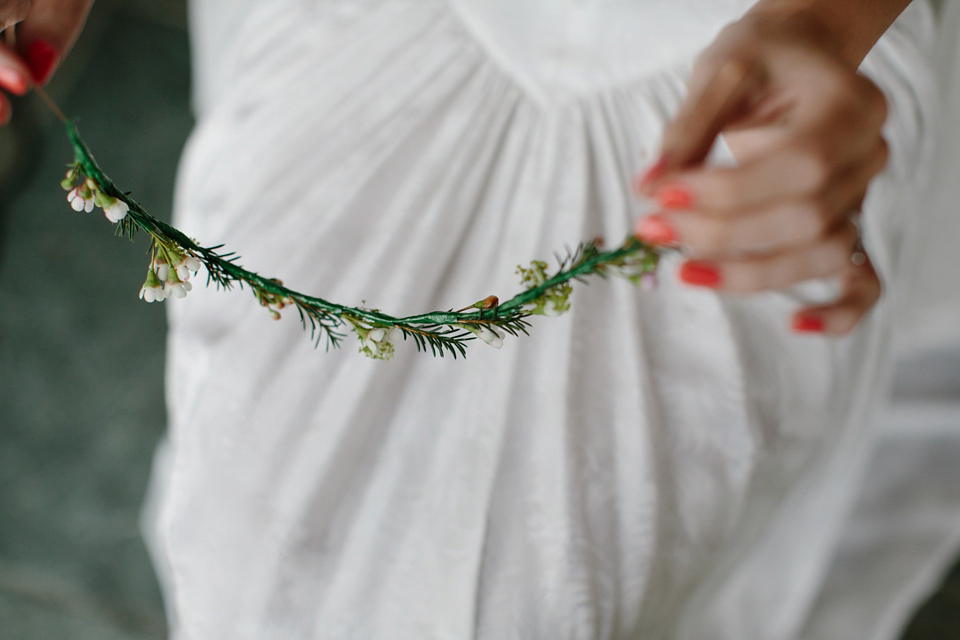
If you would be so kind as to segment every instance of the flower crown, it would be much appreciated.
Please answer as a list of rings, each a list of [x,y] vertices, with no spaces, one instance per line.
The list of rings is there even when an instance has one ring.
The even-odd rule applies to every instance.
[[[42,90],[36,91],[63,123],[74,151],[74,158],[61,185],[68,192],[67,199],[73,210],[89,212],[99,206],[108,220],[117,225],[115,233],[133,239],[139,230],[150,235],[150,259],[146,278],[140,290],[140,298],[148,302],[185,297],[192,289],[191,278],[203,267],[207,272],[207,283],[223,289],[248,286],[259,303],[277,320],[282,309],[295,307],[316,345],[325,339],[327,349],[340,346],[348,330],[359,338],[359,351],[372,359],[390,360],[400,340],[412,339],[419,351],[429,351],[436,356],[466,356],[468,343],[478,338],[492,347],[501,348],[505,335],[528,334],[530,315],[557,316],[569,310],[572,281],[591,276],[619,275],[646,289],[656,287],[656,272],[661,255],[671,249],[647,245],[631,235],[617,248],[604,250],[601,238],[586,242],[557,256],[557,267],[550,272],[548,263],[538,260],[517,268],[524,291],[502,303],[492,295],[459,310],[438,311],[397,318],[375,309],[345,306],[290,290],[279,279],[266,278],[239,265],[239,255],[223,251],[223,245],[204,247],[174,227],[155,218],[125,192],[121,191],[99,167],[77,130]]]

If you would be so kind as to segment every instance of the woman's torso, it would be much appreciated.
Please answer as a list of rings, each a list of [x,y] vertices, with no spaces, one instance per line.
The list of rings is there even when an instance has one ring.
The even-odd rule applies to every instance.
[[[474,345],[466,362],[429,359],[405,343],[392,363],[365,362],[350,343],[340,352],[313,351],[293,317],[273,324],[245,296],[198,291],[172,310],[168,380],[172,442],[157,475],[163,502],[157,531],[175,590],[182,639],[197,638],[631,638],[777,638],[798,624],[815,581],[789,555],[811,543],[815,559],[829,547],[815,536],[837,507],[808,516],[823,479],[844,477],[829,449],[857,451],[857,418],[881,364],[882,315],[846,341],[800,340],[785,330],[792,297],[779,293],[732,300],[678,286],[666,264],[660,291],[640,294],[621,281],[578,288],[568,316],[536,320],[532,337],[509,341],[501,352]],[[623,238],[639,210],[628,183],[656,151],[658,136],[683,97],[685,73],[695,52],[746,7],[744,2],[481,0],[205,0],[193,2],[200,124],[187,151],[178,190],[177,219],[189,234],[239,250],[246,264],[301,289],[403,315],[514,291],[514,266],[586,237]],[[908,155],[921,135],[910,130],[911,81],[900,80],[893,146]],[[909,27],[888,47],[894,59],[912,64]],[[895,187],[910,177],[890,174],[884,179]],[[878,219],[896,204],[878,200]],[[762,613],[744,607],[763,600]]]

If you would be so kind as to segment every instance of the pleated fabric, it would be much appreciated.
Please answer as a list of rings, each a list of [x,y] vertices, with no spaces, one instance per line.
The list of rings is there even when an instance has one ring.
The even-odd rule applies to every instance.
[[[198,291],[172,305],[167,382],[171,429],[155,465],[149,539],[163,581],[175,640],[680,639],[780,640],[797,637],[848,509],[871,437],[863,422],[885,376],[886,302],[847,339],[799,337],[787,331],[788,315],[813,288],[732,299],[679,285],[667,260],[658,290],[644,293],[619,280],[577,287],[570,313],[536,320],[530,337],[508,340],[500,351],[475,343],[466,360],[431,358],[402,343],[389,363],[365,359],[348,337],[343,350],[314,350],[293,312],[274,323],[246,291]],[[299,290],[400,315],[463,306],[491,294],[507,297],[518,290],[515,266],[588,238],[620,242],[644,207],[630,195],[630,180],[651,160],[664,127],[683,98],[691,58],[750,3],[539,0],[206,0],[194,3],[199,121],[183,159],[177,197],[177,224],[204,243],[225,243],[248,266]],[[895,158],[871,192],[866,208],[869,245],[894,290],[911,224],[903,212],[925,164],[926,6],[914,3],[864,66],[886,90],[892,106],[887,133]]]

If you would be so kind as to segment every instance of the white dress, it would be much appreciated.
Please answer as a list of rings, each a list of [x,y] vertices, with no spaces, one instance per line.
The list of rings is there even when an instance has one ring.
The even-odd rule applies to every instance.
[[[476,344],[466,360],[434,359],[403,343],[392,362],[368,361],[351,342],[331,353],[313,349],[294,312],[274,323],[246,292],[197,291],[172,306],[168,374],[170,431],[155,468],[150,533],[176,640],[626,640],[785,640],[799,637],[870,446],[864,418],[886,379],[887,305],[894,304],[911,225],[904,213],[927,163],[929,7],[916,1],[878,45],[864,66],[890,97],[891,164],[873,186],[865,209],[868,247],[887,278],[890,294],[854,334],[842,340],[792,335],[786,326],[800,292],[728,298],[678,284],[668,261],[659,291],[641,292],[618,280],[577,287],[569,315],[535,321],[531,338],[510,339],[499,352]],[[751,3],[740,0],[201,0],[193,6],[199,123],[187,149],[178,186],[177,222],[189,235],[239,251],[246,266],[332,300],[368,304],[398,315],[462,306],[492,293],[507,297],[518,290],[514,267],[586,238],[623,239],[642,210],[628,186],[657,150],[659,135],[682,99],[692,57]]]

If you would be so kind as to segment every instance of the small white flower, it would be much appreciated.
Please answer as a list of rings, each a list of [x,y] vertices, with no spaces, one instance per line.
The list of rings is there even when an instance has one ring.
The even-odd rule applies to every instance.
[[[382,342],[386,335],[386,329],[382,328],[376,328],[369,330],[364,340],[364,346],[379,348],[379,344]]]
[[[163,301],[166,296],[163,284],[158,278],[154,270],[150,268],[146,279],[140,291],[139,297],[147,302]]]
[[[174,263],[168,266],[165,261],[157,263],[163,264],[163,272],[160,276],[161,280],[166,280],[168,271],[172,267],[180,281],[188,281],[192,275],[198,271],[201,265],[200,261],[196,257],[185,255],[180,256],[174,256]]]
[[[183,282],[170,280],[165,283],[164,288],[165,297],[169,298],[171,297],[182,298],[186,297],[187,293],[192,290],[192,285],[188,282]]]
[[[481,326],[475,332],[478,337],[491,346],[499,350],[503,345],[503,340],[504,334],[494,327]]]
[[[157,301],[164,301],[164,293],[162,288],[154,288],[145,286],[141,288],[139,298],[149,303]]]
[[[129,207],[126,202],[118,199],[111,199],[106,202],[103,208],[106,218],[113,223],[117,223],[124,219],[129,211]]]
[[[93,196],[85,186],[85,184],[70,190],[67,195],[67,200],[73,210],[78,212],[83,211],[89,212],[93,210],[94,202]]]
[[[377,359],[388,360],[394,356],[394,341],[398,340],[402,336],[402,332],[396,327],[385,328],[383,327],[378,327],[368,330],[364,336],[361,332],[361,351],[369,357]]]

